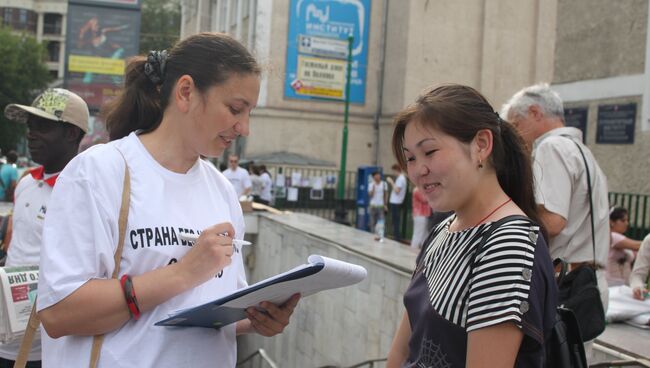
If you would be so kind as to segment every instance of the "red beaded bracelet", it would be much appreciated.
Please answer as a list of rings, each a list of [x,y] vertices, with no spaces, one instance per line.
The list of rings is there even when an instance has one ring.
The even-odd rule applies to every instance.
[[[137,320],[140,316],[140,312],[136,296],[131,277],[127,273],[120,278],[120,282],[131,317]]]

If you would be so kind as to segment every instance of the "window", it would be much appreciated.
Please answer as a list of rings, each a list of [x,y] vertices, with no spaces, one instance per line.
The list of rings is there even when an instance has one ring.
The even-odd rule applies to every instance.
[[[47,45],[48,60],[46,61],[53,62],[59,62],[60,48],[61,47],[60,42],[56,41],[50,41]]]
[[[11,8],[4,8],[3,21],[3,25],[6,26],[11,26],[12,24],[13,9]]]
[[[62,15],[54,13],[46,13],[44,16],[43,34],[60,35],[62,32]]]
[[[15,30],[27,31],[35,33],[36,32],[37,14],[31,10],[16,8],[0,8],[0,12],[2,13],[2,21],[3,25],[11,28]]]

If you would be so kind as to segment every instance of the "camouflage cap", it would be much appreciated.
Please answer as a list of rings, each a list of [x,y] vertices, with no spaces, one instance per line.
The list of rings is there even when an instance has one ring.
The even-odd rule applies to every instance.
[[[11,120],[22,123],[26,123],[30,114],[32,114],[52,121],[69,123],[82,129],[86,134],[88,130],[89,111],[87,105],[83,99],[76,94],[65,89],[57,88],[53,88],[45,91],[36,98],[31,106],[16,104],[8,104],[4,112],[6,117]]]

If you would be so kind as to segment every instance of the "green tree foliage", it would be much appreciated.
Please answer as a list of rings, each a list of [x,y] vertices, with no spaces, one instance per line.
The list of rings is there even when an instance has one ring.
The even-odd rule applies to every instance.
[[[4,109],[9,103],[31,104],[36,95],[45,89],[51,77],[44,63],[46,52],[45,48],[32,37],[24,34],[14,34],[10,29],[0,27],[0,147],[4,153],[11,149],[16,149],[18,142],[24,137],[26,130],[26,125],[10,121],[4,117]]]
[[[143,0],[141,10],[140,54],[146,54],[151,50],[161,50],[168,49],[176,43],[180,37],[181,7],[179,0]]]

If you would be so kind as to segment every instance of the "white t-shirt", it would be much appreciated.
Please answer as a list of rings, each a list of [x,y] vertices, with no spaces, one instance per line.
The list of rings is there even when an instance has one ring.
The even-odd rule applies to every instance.
[[[5,266],[15,266],[36,265],[40,264],[40,258],[43,224],[47,210],[48,203],[52,192],[52,187],[41,180],[36,180],[28,173],[19,182],[15,190],[15,201],[12,219],[13,223],[13,232]],[[0,357],[10,360],[15,360],[19,351],[21,340],[17,340],[6,344],[0,344]],[[41,359],[41,343],[39,334],[36,334],[27,360],[33,361]]]
[[[377,183],[372,179],[368,187],[368,192],[371,193],[372,191],[372,196],[370,200],[370,206],[377,207],[385,205],[384,194],[387,189],[387,185],[385,181],[380,181],[380,183]]]
[[[249,173],[244,169],[238,166],[235,171],[229,168],[223,171],[224,176],[231,182],[236,192],[238,199],[245,191],[245,190],[252,187],[252,184]]]
[[[131,178],[131,199],[120,274],[139,275],[180,259],[190,250],[190,244],[179,239],[180,231],[198,232],[217,223],[231,222],[236,232],[235,238],[242,239],[244,234],[243,215],[235,193],[228,181],[210,164],[200,159],[186,174],[172,173],[154,160],[133,132],[127,137],[108,144],[94,146],[74,158],[61,174],[54,190],[43,232],[44,238],[39,285],[38,309],[42,310],[62,300],[89,280],[110,278],[114,267],[113,257],[118,241],[118,216],[123,186],[124,161],[116,147],[122,152],[128,162]],[[246,282],[241,254],[234,253],[231,264],[214,278],[161,304],[151,311],[142,314],[138,320],[131,319],[119,329],[106,334],[98,367],[211,367],[217,364],[222,367],[234,367],[236,362],[235,324],[217,330],[196,328],[169,328],[154,326],[155,322],[165,318],[172,312],[211,301],[244,286]],[[43,367],[79,367],[88,365],[93,337],[68,336],[53,340],[43,333]]]
[[[533,167],[536,202],[543,205],[547,210],[563,217],[567,222],[565,228],[556,236],[550,239],[549,246],[551,258],[561,257],[568,262],[579,262],[590,261],[594,259],[591,230],[590,208],[585,166],[581,153],[571,139],[560,135],[567,135],[580,144],[589,165],[592,187],[592,195],[594,215],[594,226],[596,237],[596,260],[601,266],[606,266],[610,240],[608,191],[606,178],[589,149],[582,144],[582,132],[574,127],[564,127],[551,130],[535,141],[533,152]]]
[[[389,203],[394,204],[402,204],[405,199],[407,182],[404,174],[400,174],[396,179],[394,185],[393,189],[392,189],[390,194]],[[395,188],[400,188],[398,194],[395,190]]]
[[[271,190],[272,188],[272,180],[269,174],[270,173],[265,172],[261,174],[262,184],[263,182],[262,191],[260,197],[263,200],[270,202],[272,198]]]

